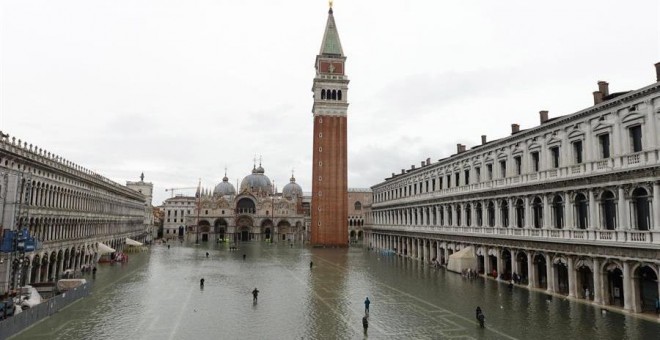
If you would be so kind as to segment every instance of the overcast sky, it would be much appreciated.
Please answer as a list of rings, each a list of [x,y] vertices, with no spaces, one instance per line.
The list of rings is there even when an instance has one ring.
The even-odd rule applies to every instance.
[[[138,180],[141,171],[154,186],[154,205],[171,195],[164,188],[197,186],[198,177],[210,189],[222,180],[225,167],[233,185],[251,172],[255,155],[261,155],[266,173],[280,190],[288,181],[292,171],[305,192],[311,191],[312,85],[315,57],[319,51],[327,16],[327,0],[204,0],[56,1],[1,0],[0,5],[0,129],[123,184],[127,180]],[[343,49],[347,57],[346,72],[349,77],[349,187],[370,187],[391,174],[429,157],[434,161],[454,153],[458,142],[474,147],[484,133],[490,140],[510,135],[510,123],[519,123],[523,129],[538,125],[538,110],[549,109],[551,118],[590,107],[597,80],[608,80],[611,92],[636,89],[656,82],[653,64],[660,61],[660,9],[658,0],[620,1],[541,1],[335,0],[334,11]]]

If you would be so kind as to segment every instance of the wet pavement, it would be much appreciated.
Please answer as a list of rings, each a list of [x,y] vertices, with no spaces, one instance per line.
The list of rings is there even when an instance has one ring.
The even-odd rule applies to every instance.
[[[420,264],[416,261],[369,251],[359,247],[347,249],[314,249],[299,245],[255,243],[241,243],[238,251],[230,251],[228,244],[204,243],[198,246],[171,241],[171,250],[164,245],[153,245],[150,252],[129,255],[130,259],[126,264],[101,264],[95,279],[91,295],[27,330],[13,339],[335,339],[654,339],[660,332],[660,324],[623,314],[603,311],[598,307],[519,288],[509,289],[506,284],[482,279],[467,280],[454,273]],[[362,320],[365,313],[364,301],[367,296],[371,300],[368,333],[363,333]],[[480,306],[486,317],[486,328],[479,328],[475,318],[475,306]],[[255,287],[259,289],[258,302],[253,304],[252,291]],[[205,285],[200,288],[200,278],[205,278]]]

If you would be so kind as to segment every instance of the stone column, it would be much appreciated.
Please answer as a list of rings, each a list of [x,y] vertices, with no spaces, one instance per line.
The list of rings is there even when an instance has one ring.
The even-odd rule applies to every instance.
[[[477,208],[475,204],[473,202],[471,205],[471,225],[469,226],[476,226],[477,224]]]
[[[516,223],[515,214],[514,199],[512,198],[508,198],[508,223],[509,227],[515,227]],[[513,271],[513,266],[512,269]]]
[[[618,229],[623,230],[627,230],[629,225],[628,220],[625,197],[625,192],[623,187],[619,187],[618,190],[618,216],[617,215],[619,222]]]
[[[501,227],[502,226],[501,215],[501,202],[496,200],[495,205],[495,220],[494,227],[497,228]]]
[[[511,280],[513,280],[513,273],[519,273],[519,271],[517,267],[517,251],[515,250],[510,250],[511,257],[510,262],[511,260]]]
[[[574,216],[576,215],[574,209],[575,211],[575,206],[570,198],[570,194],[569,192],[565,192],[565,198],[564,203],[565,201],[564,209],[565,213],[564,226],[567,229],[573,229],[577,228],[578,223],[576,223]]]
[[[536,267],[533,262],[534,257],[533,252],[529,251],[527,252],[528,276],[528,287],[530,288],[534,288],[538,287],[538,285],[535,267]]]
[[[524,217],[524,221],[523,228],[533,228],[533,223],[530,219],[530,212],[531,210],[529,197],[524,197],[524,214],[523,212]]]
[[[602,295],[603,294],[602,287],[602,276],[600,268],[600,260],[597,258],[593,258],[593,271],[594,293],[594,302],[598,304],[603,304]]]
[[[492,272],[491,265],[490,257],[489,252],[489,248],[485,246],[484,247],[484,272],[485,276],[487,276]]]
[[[576,288],[576,280],[577,280],[575,268],[574,258],[571,256],[567,256],[568,265],[568,277],[569,291],[568,296],[571,297],[578,297],[577,291]]]
[[[632,276],[630,272],[630,265],[628,261],[623,261],[623,283],[624,305],[624,311],[632,311],[633,307]]]
[[[552,259],[549,254],[545,254],[546,266],[546,273],[547,287],[546,291],[551,293],[555,292],[555,270],[554,266],[552,262]]]
[[[658,182],[654,182],[652,187],[653,191],[653,200],[652,204],[653,214],[652,213],[653,218],[652,225],[648,227],[651,230],[660,230],[660,185]]]
[[[467,221],[466,216],[467,218],[466,209],[466,204],[462,203],[460,203],[461,213],[460,212],[461,218],[460,217],[461,222],[461,226],[467,226]]]
[[[32,264],[32,259],[30,259],[27,264],[27,266],[26,281],[25,279],[26,284],[30,284],[33,282],[31,282]]]
[[[595,229],[597,225],[600,226],[598,215],[597,202],[596,204],[595,196],[593,190],[588,190],[589,207],[588,228],[591,229]]]
[[[39,258],[39,262],[36,264],[36,268],[35,273],[36,275],[34,283],[40,283],[41,281],[41,266],[42,260],[43,259]]]
[[[45,272],[45,278],[44,278],[46,282],[48,282],[50,271],[50,262],[48,262],[46,263]]]
[[[542,201],[543,205],[543,214],[542,212],[543,219],[543,223],[542,228],[550,228],[551,223],[550,218],[551,217],[550,208],[547,195],[543,195]]]

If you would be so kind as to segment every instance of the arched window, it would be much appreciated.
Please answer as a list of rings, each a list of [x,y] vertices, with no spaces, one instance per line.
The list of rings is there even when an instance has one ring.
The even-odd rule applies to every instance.
[[[586,229],[588,224],[588,203],[587,199],[584,194],[580,193],[575,196],[576,226],[580,229]]]
[[[326,90],[324,89],[322,89],[321,94],[321,99],[326,99]]]
[[[340,90],[338,90],[337,100],[338,98],[338,100],[342,100],[342,91]]]
[[[481,203],[477,203],[476,208],[477,221],[477,226],[483,226],[483,210],[482,205]]]
[[[556,195],[553,200],[554,225],[556,229],[562,229],[564,224],[564,202],[561,196],[562,195]]]
[[[493,202],[489,202],[487,209],[488,211],[488,226],[490,227],[494,227],[495,223],[495,206]]]
[[[355,201],[354,208],[356,210],[361,210],[362,207],[361,202],[357,201],[356,203]]]
[[[336,90],[332,90],[331,100],[332,98],[332,100],[336,100],[337,98],[337,94]]]
[[[616,209],[615,196],[610,190],[603,192],[601,199],[601,207],[602,215],[604,220],[603,222],[606,230],[614,230],[616,227]]]
[[[467,204],[466,207],[466,226],[471,226],[472,222],[471,214],[472,212],[472,208],[470,204]]]
[[[456,214],[457,226],[461,226],[461,207],[458,203],[456,206]]]
[[[650,214],[648,194],[646,190],[640,187],[634,190],[632,194],[633,208],[635,210],[633,216],[635,220],[633,224],[637,230],[649,230],[650,220]]]
[[[516,213],[516,225],[519,229],[524,227],[524,203],[522,199],[518,199],[515,205]]]
[[[500,205],[502,226],[505,227],[509,227],[509,208],[507,200],[502,200]]]
[[[541,199],[537,196],[533,201],[532,205],[533,215],[533,224],[534,228],[542,228],[543,224],[543,205]]]

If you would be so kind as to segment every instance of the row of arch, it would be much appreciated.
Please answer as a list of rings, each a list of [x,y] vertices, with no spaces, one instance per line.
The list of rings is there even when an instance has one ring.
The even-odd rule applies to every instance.
[[[321,99],[324,100],[342,100],[342,90],[328,89],[322,89],[321,92]]]
[[[97,213],[113,213],[125,215],[144,213],[141,201],[132,200],[119,196],[112,196],[104,195],[98,192],[77,190],[43,182],[37,180],[27,181],[22,178],[20,190],[22,201],[34,207],[52,208]]]
[[[626,260],[618,258],[568,254],[530,249],[503,247],[490,247],[485,245],[453,242],[433,239],[369,233],[367,237],[370,246],[393,251],[402,256],[406,256],[425,262],[437,261],[440,265],[447,265],[451,254],[472,245],[477,261],[475,270],[480,274],[504,281],[511,281],[530,288],[543,289],[550,293],[556,293],[579,299],[589,300],[599,304],[615,306],[635,312],[655,311],[655,302],[660,294],[658,279],[660,272],[660,264],[635,260]]]
[[[144,231],[144,221],[142,217],[127,217],[103,218],[75,218],[53,217],[43,217],[19,218],[19,229],[27,227],[30,234],[41,242],[82,239],[120,233],[138,233]]]
[[[592,227],[608,230],[620,229],[629,225],[632,229],[648,231],[653,224],[652,213],[657,207],[653,207],[653,199],[646,187],[640,186],[633,189],[626,200],[622,189],[618,190],[618,196],[613,189],[604,189],[596,199],[592,192],[558,193],[528,197],[514,197],[473,202],[462,202],[431,206],[375,211],[376,223],[402,225],[482,226],[495,227],[539,228],[552,227],[559,229],[570,227],[585,229]],[[630,214],[625,213],[630,208]],[[566,196],[571,197],[567,202]]]
[[[51,250],[39,251],[35,253],[13,261],[11,277],[12,285],[15,283],[19,286],[38,283],[53,282],[64,276],[65,271],[70,270],[74,272],[80,272],[84,267],[89,268],[94,266],[100,257],[98,250],[97,245],[84,244],[82,245]],[[125,239],[115,239],[104,242],[102,242],[117,250],[122,249]]]

